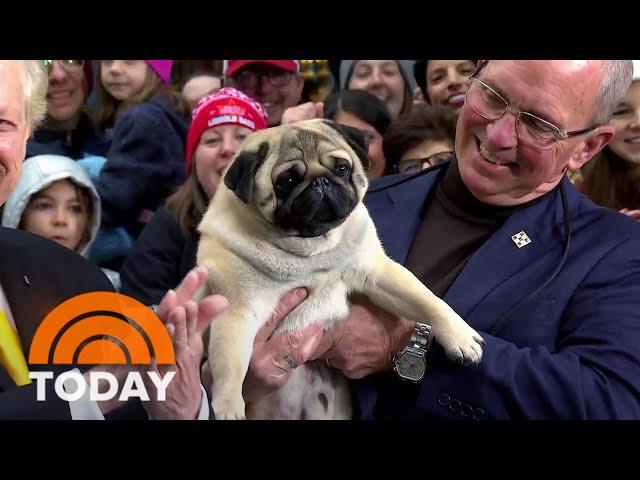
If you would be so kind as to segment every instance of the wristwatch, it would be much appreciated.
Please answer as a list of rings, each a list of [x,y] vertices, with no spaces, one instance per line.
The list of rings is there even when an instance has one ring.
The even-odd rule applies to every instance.
[[[423,378],[426,370],[426,357],[429,350],[432,339],[431,334],[431,327],[423,323],[416,323],[415,327],[408,345],[401,351],[395,355],[393,359],[394,371],[403,379],[417,383]]]

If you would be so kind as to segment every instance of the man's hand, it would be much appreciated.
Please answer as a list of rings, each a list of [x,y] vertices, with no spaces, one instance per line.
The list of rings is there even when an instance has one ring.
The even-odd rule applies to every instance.
[[[619,211],[621,213],[637,220],[640,220],[640,210],[630,210],[626,208],[624,208]]]
[[[318,358],[325,359],[330,366],[339,369],[349,378],[356,379],[378,372],[387,371],[392,368],[392,359],[394,354],[406,346],[409,342],[415,323],[392,315],[371,303],[366,297],[359,296],[351,299],[352,305],[349,316],[344,321],[340,322],[327,331],[323,337],[318,348],[312,355],[310,361]]]
[[[283,318],[301,303],[307,297],[307,291],[302,287],[289,292],[282,297],[275,310],[269,319],[257,333],[254,340],[253,351],[248,370],[243,386],[243,396],[247,404],[254,401],[264,395],[277,390],[285,384],[291,375],[293,368],[286,359],[288,355],[296,366],[304,364],[319,344],[323,331],[320,325],[312,325],[300,331],[287,333],[275,337],[271,337]],[[213,381],[208,363],[203,366],[203,383],[209,392]]]
[[[292,107],[285,110],[282,117],[281,124],[287,124],[294,123],[299,121],[308,120],[316,118],[323,118],[324,103],[320,102],[306,102],[306,103]]]
[[[214,295],[206,297],[197,303],[191,299],[206,282],[207,272],[204,267],[197,267],[191,270],[175,291],[171,290],[165,295],[158,309],[158,316],[165,323],[173,342],[176,359],[176,365],[157,365],[153,362],[150,369],[163,378],[169,371],[175,371],[176,374],[166,389],[166,399],[158,402],[156,387],[147,375],[142,375],[150,398],[150,402],[143,402],[143,406],[154,419],[196,419],[202,403],[202,393],[200,387],[200,364],[203,353],[202,335],[213,319],[227,309],[228,303],[225,297]]]
[[[280,300],[269,320],[259,329],[253,342],[253,351],[242,389],[242,395],[246,403],[250,403],[269,393],[273,392],[284,386],[294,370],[284,357],[290,356],[296,366],[306,363],[313,351],[318,347],[323,331],[320,325],[311,325],[300,331],[287,333],[273,338],[273,333],[283,319],[307,297],[307,291],[303,288],[298,288],[285,294]],[[202,374],[203,384],[208,392],[211,391],[213,380],[211,376],[211,369],[207,361],[202,368]]]
[[[318,347],[323,331],[321,325],[315,324],[296,332],[291,332],[272,338],[273,333],[283,318],[300,304],[307,296],[307,289],[299,288],[289,292],[282,297],[275,310],[269,319],[257,333],[254,342],[253,352],[248,371],[243,387],[243,395],[247,404],[265,394],[279,389],[287,382],[293,370],[292,366],[286,361],[285,357],[290,356],[297,366],[306,363],[314,350]]]

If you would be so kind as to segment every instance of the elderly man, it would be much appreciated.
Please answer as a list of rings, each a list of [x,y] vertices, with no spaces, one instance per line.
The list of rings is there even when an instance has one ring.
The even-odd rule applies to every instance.
[[[473,367],[460,367],[446,360],[442,350],[430,336],[427,318],[422,325],[394,317],[363,299],[355,299],[349,318],[326,332],[312,358],[322,358],[355,380],[353,384],[360,418],[523,419],[640,419],[640,224],[622,214],[597,207],[571,185],[565,174],[579,169],[611,140],[616,130],[607,123],[631,83],[632,61],[498,61],[482,62],[470,80],[458,122],[454,159],[415,176],[387,177],[371,185],[366,202],[388,255],[406,266],[480,333],[485,341],[482,363]],[[269,378],[269,363],[262,360],[266,346],[255,352],[250,369],[252,382],[264,388],[277,388]]]
[[[249,96],[262,103],[268,113],[268,123],[270,127],[279,125],[282,120],[282,115],[286,109],[295,106],[300,102],[304,85],[304,79],[300,72],[300,64],[298,60],[226,60],[224,69],[225,81],[225,86],[229,86],[239,89]]]
[[[15,419],[27,418],[34,419],[98,419],[107,414],[116,415],[121,405],[116,401],[95,403],[84,397],[76,401],[63,401],[53,392],[53,382],[49,381],[45,404],[36,400],[36,383],[30,383],[23,352],[28,352],[36,329],[45,316],[57,305],[74,296],[92,291],[111,290],[111,284],[98,268],[69,250],[53,242],[23,231],[1,228],[0,233],[0,366],[0,418]],[[208,402],[199,381],[199,364],[202,351],[201,333],[212,317],[227,307],[223,297],[208,297],[197,304],[191,300],[193,293],[206,281],[206,271],[197,268],[186,277],[182,284],[165,296],[159,308],[158,316],[167,322],[167,327],[172,336],[176,355],[177,373],[167,389],[166,401],[144,403],[145,408],[153,418],[204,418],[209,416]],[[0,205],[4,202],[19,178],[27,140],[34,127],[44,117],[47,77],[40,61],[0,61]],[[117,379],[129,372],[129,367],[106,367]],[[53,367],[58,374],[63,372]]]

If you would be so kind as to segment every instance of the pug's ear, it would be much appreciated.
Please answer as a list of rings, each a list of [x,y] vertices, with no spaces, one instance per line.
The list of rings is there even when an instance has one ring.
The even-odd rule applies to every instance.
[[[243,151],[236,157],[226,174],[224,178],[225,185],[247,204],[251,202],[255,181],[255,175],[259,167],[266,157],[269,150],[269,144],[266,142],[262,142],[257,151]]]
[[[354,151],[360,160],[363,167],[367,171],[370,167],[370,163],[368,155],[368,142],[366,134],[362,130],[349,126],[341,124],[328,120],[324,120],[324,123],[335,130],[342,136],[343,136],[349,145]]]

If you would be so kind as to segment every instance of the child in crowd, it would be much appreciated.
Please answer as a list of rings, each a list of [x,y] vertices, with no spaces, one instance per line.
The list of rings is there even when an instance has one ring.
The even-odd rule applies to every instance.
[[[31,157],[24,162],[21,176],[16,187],[6,202],[2,218],[2,226],[25,230],[50,239],[86,257],[94,240],[100,224],[101,214],[101,202],[95,187],[82,167],[75,161],[68,157],[48,154]],[[107,269],[102,269],[115,287],[119,289],[119,277],[117,273]]]
[[[98,70],[98,94],[96,110],[97,124],[112,142],[106,156],[107,160],[101,168],[95,184],[102,201],[103,214],[101,234],[96,241],[98,252],[96,258],[101,264],[118,268],[128,253],[125,249],[114,248],[110,241],[118,227],[122,227],[133,240],[137,237],[158,206],[185,181],[184,153],[187,128],[188,108],[179,94],[173,91],[169,84],[172,65],[172,60],[101,60]]]

